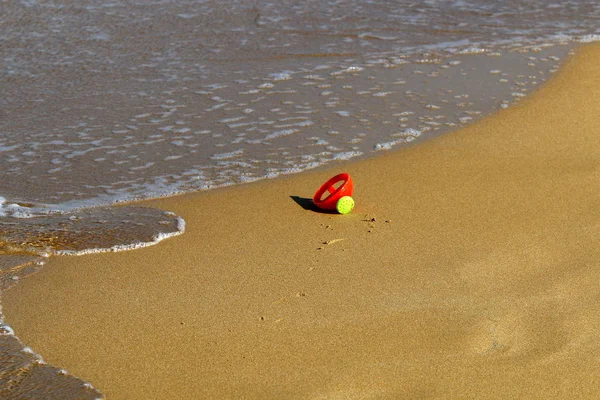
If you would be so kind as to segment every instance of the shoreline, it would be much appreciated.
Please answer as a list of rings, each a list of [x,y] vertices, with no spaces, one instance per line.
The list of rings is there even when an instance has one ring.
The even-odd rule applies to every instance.
[[[92,121],[101,121],[106,114],[100,103],[90,111],[91,104],[76,97],[51,103],[70,110],[64,117],[65,121],[84,118],[83,132],[74,133],[76,123],[62,128],[60,120],[47,120],[46,115],[60,113],[58,109],[41,107],[30,131],[36,132],[38,126],[46,126],[67,136],[53,141],[54,134],[38,143],[40,133],[36,133],[35,144],[46,148],[37,162],[29,164],[27,175],[20,166],[10,171],[0,193],[12,203],[23,203],[33,206],[14,209],[0,205],[0,214],[19,212],[43,215],[50,209],[65,210],[137,201],[223,186],[311,169],[316,165],[331,165],[340,160],[358,161],[375,155],[376,151],[419,141],[449,132],[519,100],[551,76],[575,43],[567,42],[530,47],[502,48],[464,54],[424,54],[422,58],[384,58],[372,64],[360,59],[349,59],[340,64],[306,65],[289,74],[286,67],[279,65],[283,72],[249,77],[247,81],[228,80],[218,84],[195,83],[167,96],[164,91],[153,100],[130,100],[112,105],[119,110],[119,121],[105,127]],[[27,177],[32,174],[49,179],[40,185],[30,184]],[[23,144],[13,138],[8,147],[18,154]],[[80,134],[87,138],[72,149],[68,143]],[[8,115],[13,121],[23,110],[17,106]],[[47,171],[44,163],[56,163],[57,167]],[[94,100],[101,103],[113,103],[100,96]],[[63,154],[58,159],[45,159],[51,154]],[[146,152],[148,146],[156,147],[153,153]],[[96,144],[89,148],[92,137]],[[17,155],[6,153],[14,160]]]
[[[154,246],[129,252],[51,258],[44,268],[3,295],[5,318],[20,339],[50,362],[90,382],[112,400],[172,396],[180,398],[238,397],[259,398],[359,398],[430,397],[452,395],[523,397],[568,393],[574,398],[593,398],[592,371],[596,365],[594,333],[600,321],[593,284],[598,276],[598,250],[593,247],[598,233],[598,133],[600,100],[592,88],[600,88],[600,75],[593,66],[600,62],[600,44],[582,46],[547,83],[519,103],[448,135],[344,166],[355,182],[356,210],[347,216],[314,213],[299,206],[290,196],[310,198],[317,186],[341,169],[336,166],[251,184],[137,203],[175,212],[187,221],[187,232]]]

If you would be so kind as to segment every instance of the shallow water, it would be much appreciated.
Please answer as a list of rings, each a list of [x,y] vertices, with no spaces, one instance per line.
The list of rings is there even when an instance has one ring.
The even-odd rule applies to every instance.
[[[456,2],[311,1],[299,6],[296,2],[188,1],[121,2],[71,1],[39,2],[28,0],[3,5],[2,59],[0,151],[2,155],[0,193],[9,202],[64,209],[154,197],[278,176],[341,160],[372,155],[377,151],[457,128],[520,98],[548,77],[564,57],[570,44],[580,40],[594,40],[600,11],[596,2],[574,1],[565,5],[549,2]]]
[[[362,158],[454,130],[517,101],[550,77],[576,43],[599,40],[600,7],[596,1],[447,1],[308,1],[302,4],[292,1],[66,1],[22,0],[0,4],[0,89],[4,95],[0,100],[0,254],[5,254],[0,281],[3,290],[40,266],[42,260],[28,256],[127,249],[150,244],[183,231],[183,221],[160,211],[137,207],[101,208],[115,203],[236,184],[293,173],[345,160]],[[14,376],[42,377],[30,385],[49,391],[64,387],[61,398],[70,398],[68,386],[82,390],[80,397],[101,395],[80,381],[35,362],[5,324],[0,337],[11,351],[0,356],[0,393],[17,398],[30,384]],[[19,370],[22,361],[30,367]]]

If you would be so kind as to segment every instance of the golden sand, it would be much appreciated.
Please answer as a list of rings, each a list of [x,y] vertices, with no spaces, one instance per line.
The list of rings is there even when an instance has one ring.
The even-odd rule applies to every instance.
[[[121,253],[52,258],[45,268],[9,291],[2,300],[7,319],[21,339],[49,362],[89,381],[111,400],[229,398],[265,399],[538,398],[600,398],[600,290],[600,194],[600,44],[582,48],[547,85],[521,103],[459,131],[415,146],[342,167],[354,178],[356,209],[346,216],[317,213],[303,208],[289,196],[307,198],[340,167],[242,186],[152,201],[143,204],[176,212],[187,221],[187,233],[153,247]]]

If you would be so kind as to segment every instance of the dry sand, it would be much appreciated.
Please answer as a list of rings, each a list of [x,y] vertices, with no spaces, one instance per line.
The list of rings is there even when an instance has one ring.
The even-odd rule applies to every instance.
[[[242,186],[146,202],[148,206],[174,211],[187,221],[187,233],[150,248],[121,253],[52,258],[46,267],[9,291],[3,299],[4,313],[20,338],[51,363],[91,382],[111,400],[229,398],[294,399],[507,398],[600,398],[600,290],[600,194],[600,44],[583,47],[546,86],[520,104],[462,130],[415,146],[343,167],[354,178],[357,207],[349,216],[323,214],[303,209],[289,196],[310,197],[316,188],[341,167]]]

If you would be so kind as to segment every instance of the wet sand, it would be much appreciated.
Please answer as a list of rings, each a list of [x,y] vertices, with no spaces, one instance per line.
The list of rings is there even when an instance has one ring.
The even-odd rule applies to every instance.
[[[9,290],[1,300],[6,320],[24,343],[43,356],[46,361],[92,383],[110,399],[280,398],[284,399],[455,398],[599,398],[600,298],[596,283],[600,280],[600,195],[600,45],[584,46],[543,88],[519,104],[454,133],[372,159],[285,178],[141,203],[177,213],[186,220],[187,232],[153,247],[120,253],[52,257],[43,269]],[[323,181],[344,169],[354,178],[356,208],[352,214],[344,216],[319,213],[301,207]]]

